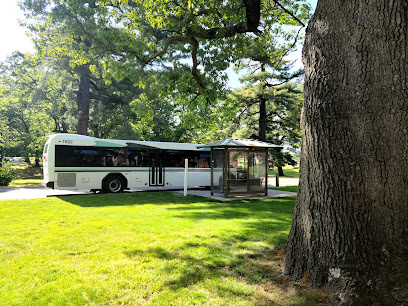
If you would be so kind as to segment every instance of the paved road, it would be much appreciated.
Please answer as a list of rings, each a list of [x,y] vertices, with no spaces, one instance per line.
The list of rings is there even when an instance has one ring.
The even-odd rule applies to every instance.
[[[51,190],[53,189],[42,187],[0,187],[0,200],[19,199],[27,199],[44,198],[52,196],[66,195],[87,194],[91,194],[91,192],[83,191]],[[279,186],[293,186],[298,185],[298,178],[280,178],[279,182]],[[161,188],[156,188],[153,190],[160,191],[173,191],[177,190],[182,189],[182,187],[178,188],[170,187],[165,187]],[[133,188],[129,191],[143,191],[152,190],[151,188]],[[268,179],[268,186],[275,186],[275,179]]]
[[[280,177],[279,180],[279,185],[280,187],[287,186],[297,186],[299,183],[299,178],[292,178]],[[268,177],[268,185],[271,186],[276,186],[276,179],[271,177]]]
[[[82,195],[93,194],[92,192],[84,190],[77,191],[61,190],[53,190],[49,188],[43,187],[0,187],[0,200],[19,199],[28,199],[43,198],[55,196],[78,195]],[[148,191],[174,191],[182,189],[182,187],[178,188],[170,187],[158,187],[154,189],[152,188],[131,188],[129,192]]]
[[[57,190],[53,190],[49,188],[41,187],[0,187],[0,200],[17,199],[26,199],[45,198],[49,196],[63,195],[86,194],[91,192],[75,191]]]

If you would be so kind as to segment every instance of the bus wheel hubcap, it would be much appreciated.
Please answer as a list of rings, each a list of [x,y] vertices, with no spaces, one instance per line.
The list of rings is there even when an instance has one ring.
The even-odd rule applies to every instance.
[[[110,191],[115,192],[119,191],[121,187],[121,185],[119,181],[117,180],[113,180],[115,181],[111,181],[109,184],[109,187]]]

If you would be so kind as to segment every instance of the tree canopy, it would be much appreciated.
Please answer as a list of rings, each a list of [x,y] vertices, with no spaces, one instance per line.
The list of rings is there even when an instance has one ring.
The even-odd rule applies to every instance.
[[[279,66],[301,36],[300,31],[310,16],[310,7],[301,0],[275,1],[119,1],[59,0],[23,0],[19,2],[26,18],[24,22],[35,42],[37,51],[35,55],[27,55],[37,68],[36,77],[39,81],[31,82],[31,92],[24,97],[31,96],[30,103],[35,104],[37,115],[43,114],[46,124],[39,134],[54,132],[74,132],[101,137],[130,138],[145,140],[194,141],[206,142],[221,137],[220,122],[225,121],[225,112],[218,112],[219,108],[225,106],[224,101],[230,101],[227,69],[235,65],[240,66],[247,59],[252,61],[262,58],[270,67]],[[20,64],[4,67],[4,75],[15,73],[29,65],[26,58]],[[250,81],[256,87],[260,79]],[[11,99],[4,90],[4,99]]]
[[[31,21],[27,23],[31,30],[37,43],[45,53],[61,56],[69,56],[71,65],[91,64],[91,70],[95,62],[100,61],[105,69],[107,79],[114,77],[119,78],[131,75],[135,84],[143,84],[145,80],[142,73],[148,70],[164,72],[170,70],[172,76],[177,76],[182,82],[173,83],[174,91],[193,94],[206,94],[211,98],[216,92],[224,87],[226,80],[225,70],[239,59],[246,58],[244,47],[248,40],[258,39],[275,52],[284,55],[292,44],[309,16],[310,7],[299,0],[281,1],[210,1],[89,1],[27,0],[20,3]]]

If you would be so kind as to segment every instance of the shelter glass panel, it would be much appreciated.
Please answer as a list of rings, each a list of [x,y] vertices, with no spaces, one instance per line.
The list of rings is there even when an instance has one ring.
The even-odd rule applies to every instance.
[[[229,150],[229,168],[228,166],[229,171],[228,176],[229,174],[229,192],[241,192],[246,193],[248,190],[248,152],[242,151],[233,150]]]
[[[222,193],[224,192],[224,177],[223,173],[224,169],[224,150],[218,150],[216,149],[212,151],[213,157],[213,173],[212,180],[213,178],[212,187],[213,192]]]
[[[261,192],[265,190],[266,186],[265,187],[266,181],[266,168],[267,156],[266,152],[249,152],[249,169],[248,173],[249,173],[248,183],[249,191],[257,192]]]

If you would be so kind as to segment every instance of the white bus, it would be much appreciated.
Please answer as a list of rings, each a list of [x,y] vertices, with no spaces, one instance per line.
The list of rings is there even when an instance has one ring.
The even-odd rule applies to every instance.
[[[210,148],[203,148],[200,144],[141,141],[98,139],[99,138],[70,134],[58,134],[50,136],[45,145],[43,155],[43,170],[44,176],[43,185],[54,189],[102,191],[109,193],[117,193],[130,188],[149,187],[184,186],[184,169],[185,159],[188,159],[189,166],[188,175],[188,187],[205,186],[210,186],[211,175],[210,158]]]

